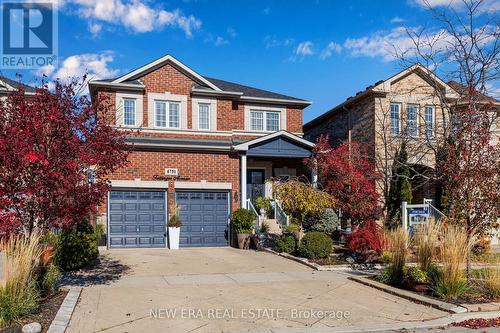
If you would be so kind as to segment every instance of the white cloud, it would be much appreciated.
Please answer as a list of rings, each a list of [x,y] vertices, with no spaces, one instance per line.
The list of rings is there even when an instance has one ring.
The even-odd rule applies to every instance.
[[[214,44],[215,46],[219,46],[224,45],[229,43],[229,41],[220,36],[217,36],[215,39]]]
[[[71,8],[75,7],[77,13],[80,17],[102,23],[103,22],[116,25],[121,25],[135,32],[140,33],[148,32],[168,26],[180,28],[184,32],[187,37],[191,37],[194,31],[198,30],[201,27],[202,21],[192,15],[186,16],[179,9],[175,9],[170,11],[157,7],[152,7],[147,0],[65,0],[64,2]],[[93,27],[89,24],[89,28]]]
[[[322,51],[319,57],[323,60],[331,56],[334,52],[338,54],[339,53],[342,51],[342,46],[334,42],[330,42]]]
[[[390,23],[396,24],[401,23],[406,21],[406,20],[398,16],[393,17],[390,21]]]
[[[365,36],[360,38],[349,38],[344,42],[343,47],[349,51],[352,55],[357,56],[380,57],[385,61],[390,61],[395,60],[397,54],[409,57],[416,55],[416,50],[414,42],[408,33],[414,33],[420,28],[413,28],[397,27],[388,32],[384,31],[377,32],[369,36]],[[435,51],[444,49],[450,38],[449,34],[444,29],[420,35],[419,44],[423,52],[431,49]]]
[[[264,39],[266,49],[277,47],[287,47],[291,46],[294,42],[295,40],[292,38],[280,39],[273,35],[266,35]]]
[[[56,68],[52,65],[44,66],[35,73],[40,76],[44,75],[52,80],[59,79],[63,82],[68,82],[73,79],[81,79],[83,75],[87,74],[89,79],[102,79],[114,77],[118,74],[118,70],[113,69],[109,67],[109,63],[113,62],[114,58],[112,52],[105,52],[100,54],[90,53],[70,56],[61,62],[59,68]]]
[[[305,41],[300,43],[299,44],[295,50],[295,54],[301,56],[305,56],[314,55],[313,44],[311,41]]]
[[[228,35],[232,38],[234,38],[238,35],[235,29],[231,27],[228,27],[227,30]]]
[[[102,25],[97,23],[89,23],[88,28],[89,32],[91,33],[93,37],[95,37],[100,33],[102,29]]]
[[[486,84],[486,95],[490,96],[498,100],[499,98],[500,100],[500,82],[496,81],[495,82],[489,83]],[[494,85],[497,84],[499,85]]]
[[[410,0],[410,2],[417,6],[424,8],[428,8],[429,7],[433,8],[438,7],[445,7],[450,8],[456,10],[461,10],[467,7],[466,6],[463,0]],[[488,12],[492,13],[500,11],[500,0],[484,0],[479,4],[478,11],[481,12]]]

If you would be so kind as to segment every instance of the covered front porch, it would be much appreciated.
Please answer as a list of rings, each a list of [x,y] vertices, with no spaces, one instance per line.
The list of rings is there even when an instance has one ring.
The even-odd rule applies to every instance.
[[[317,177],[315,172],[310,170],[304,164],[304,159],[311,157],[314,144],[298,136],[286,131],[279,131],[266,136],[237,145],[235,148],[239,153],[241,161],[240,168],[241,207],[249,208],[249,204],[254,204],[256,198],[261,197],[274,198],[273,187],[273,183],[285,181],[292,178],[298,177],[308,181],[315,186],[317,181]]]

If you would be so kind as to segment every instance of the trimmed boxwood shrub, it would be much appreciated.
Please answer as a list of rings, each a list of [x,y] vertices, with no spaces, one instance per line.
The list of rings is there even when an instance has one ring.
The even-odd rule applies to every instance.
[[[332,252],[333,250],[333,243],[330,237],[324,233],[318,232],[309,232],[303,237],[301,243],[299,247],[299,252],[301,256],[311,259],[327,258]]]
[[[55,256],[56,264],[62,269],[67,271],[80,269],[88,265],[98,256],[97,237],[91,224],[87,220],[82,221],[72,228],[68,229],[63,229],[60,234]]]
[[[308,232],[312,231],[316,231],[329,234],[333,233],[339,225],[339,219],[337,215],[333,209],[327,207],[323,212],[319,213],[310,213],[306,214],[305,218],[302,224],[305,231]]]
[[[251,211],[243,208],[239,208],[233,213],[232,218],[232,225],[236,233],[243,234],[251,234],[253,231],[255,216]]]
[[[276,251],[280,252],[291,253],[295,251],[296,247],[296,241],[294,236],[290,234],[285,234],[281,236],[276,240]]]

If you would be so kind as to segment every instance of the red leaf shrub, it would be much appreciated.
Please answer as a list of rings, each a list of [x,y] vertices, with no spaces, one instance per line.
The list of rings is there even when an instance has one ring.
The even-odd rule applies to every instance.
[[[377,253],[381,253],[384,243],[385,238],[379,226],[373,221],[366,221],[359,226],[347,239],[347,247],[353,252],[359,254],[365,254],[373,251]]]
[[[308,160],[307,163],[312,168],[317,166],[320,183],[323,187],[335,200],[336,205],[342,209],[342,214],[345,219],[350,219],[353,225],[357,225],[363,221],[377,219],[381,211],[379,205],[379,195],[376,190],[375,186],[375,182],[379,175],[375,170],[374,164],[365,147],[355,142],[345,143],[336,148],[332,148],[330,144],[327,136],[321,136],[316,145],[314,153],[314,158]]]

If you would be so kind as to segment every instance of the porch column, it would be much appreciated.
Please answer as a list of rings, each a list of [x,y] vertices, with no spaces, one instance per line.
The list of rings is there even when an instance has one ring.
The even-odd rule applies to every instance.
[[[313,188],[316,189],[317,187],[318,178],[317,167],[317,163],[316,159],[313,159],[313,166],[311,172],[311,179]]]
[[[241,156],[241,161],[240,180],[241,178],[240,186],[241,206],[243,208],[247,208],[246,204],[247,194],[247,157],[244,153]]]

